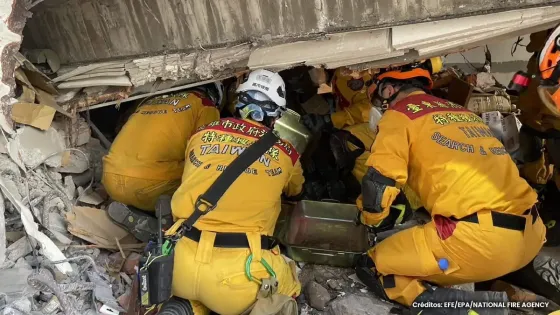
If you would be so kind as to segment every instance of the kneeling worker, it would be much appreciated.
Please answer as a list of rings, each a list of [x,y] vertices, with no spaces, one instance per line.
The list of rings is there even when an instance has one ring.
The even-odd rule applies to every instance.
[[[486,292],[478,293],[431,286],[426,283],[443,286],[494,279],[524,267],[537,255],[545,240],[545,228],[535,208],[538,196],[521,177],[514,163],[502,145],[477,115],[458,105],[425,93],[424,88],[431,79],[429,72],[418,68],[404,68],[400,70],[388,71],[380,75],[376,95],[390,106],[379,122],[379,131],[367,163],[369,168],[362,182],[362,195],[357,201],[361,223],[370,226],[387,224],[390,206],[402,187],[406,184],[417,194],[422,204],[432,216],[432,222],[399,232],[373,247],[360,260],[357,272],[363,282],[378,294],[407,306],[412,306],[416,314],[450,314],[445,310],[432,308],[419,311],[417,302],[480,301],[476,298],[499,299],[505,298]]]
[[[172,195],[179,186],[185,162],[185,152],[188,140],[197,128],[219,119],[219,111],[216,105],[220,103],[223,91],[220,84],[212,84],[191,90],[152,98],[142,104],[133,114],[119,133],[111,147],[108,155],[103,158],[103,177],[102,182],[109,196],[116,201],[109,206],[108,213],[113,220],[127,229],[136,237],[143,241],[149,240],[151,234],[157,231],[157,220],[152,216],[157,198],[161,195]]]
[[[279,74],[265,70],[258,70],[249,74],[247,80],[238,87],[237,118],[224,118],[205,127],[191,137],[186,151],[187,159],[181,185],[173,196],[171,207],[176,222],[166,234],[182,236],[175,245],[175,263],[172,286],[174,298],[162,307],[162,315],[167,308],[182,306],[188,314],[208,314],[209,310],[224,315],[240,314],[249,308],[257,299],[257,295],[271,288],[266,286],[267,279],[277,278],[278,286],[272,286],[277,295],[274,300],[286,303],[284,307],[297,311],[297,306],[293,297],[299,295],[301,288],[294,270],[282,257],[272,237],[276,221],[281,209],[281,193],[292,197],[300,195],[304,180],[298,153],[290,143],[274,137],[267,152],[243,168],[225,185],[220,174],[239,167],[237,163],[244,158],[243,153],[252,151],[254,144],[270,136],[269,132],[286,108],[285,85]],[[215,193],[220,189],[225,192]],[[207,201],[213,198],[214,202]]]

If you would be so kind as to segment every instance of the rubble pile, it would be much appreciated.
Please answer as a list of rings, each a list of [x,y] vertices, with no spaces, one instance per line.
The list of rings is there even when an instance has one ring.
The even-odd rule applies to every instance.
[[[298,299],[299,310],[301,315],[340,315],[363,314],[371,315],[388,314],[401,310],[402,313],[402,307],[382,300],[375,296],[357,277],[353,269],[349,268],[342,268],[320,265],[306,264],[304,265],[300,263],[301,269],[299,273],[299,277],[302,287],[302,292]]]
[[[60,108],[55,100],[58,91],[50,85],[48,78],[23,57],[19,56],[20,66],[17,70],[17,89],[9,122],[2,114],[0,133],[0,277],[0,314],[116,314],[127,311],[133,300],[132,288],[139,257],[135,252],[144,247],[122,229],[110,221],[104,209],[108,202],[108,197],[100,183],[102,171],[102,158],[107,152],[101,141],[91,135],[91,121]]]

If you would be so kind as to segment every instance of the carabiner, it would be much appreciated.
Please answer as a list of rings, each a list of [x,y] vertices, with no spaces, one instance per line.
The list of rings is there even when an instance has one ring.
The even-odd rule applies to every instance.
[[[252,252],[246,260],[245,269],[246,276],[251,280],[261,285],[262,281],[256,278],[251,275],[251,265],[253,256]],[[261,263],[265,268],[270,275],[274,278],[276,278],[276,274],[272,268],[266,261],[263,257],[261,261]]]

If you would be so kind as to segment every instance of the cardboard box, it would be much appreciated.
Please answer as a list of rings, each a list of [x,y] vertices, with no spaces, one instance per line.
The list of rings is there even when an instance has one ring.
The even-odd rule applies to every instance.
[[[465,81],[454,77],[449,86],[448,99],[455,103],[463,106],[479,115],[486,112],[497,111],[503,113],[509,113],[514,110],[509,96],[499,94],[503,92],[496,91],[497,94],[485,93],[475,93],[473,87]]]

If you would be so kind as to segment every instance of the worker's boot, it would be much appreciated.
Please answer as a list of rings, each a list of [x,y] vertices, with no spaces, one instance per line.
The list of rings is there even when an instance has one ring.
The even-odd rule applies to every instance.
[[[159,229],[158,220],[154,215],[136,208],[132,206],[128,206],[119,202],[112,202],[108,208],[108,212],[109,216],[114,222],[122,227],[129,232],[139,240],[143,242],[148,242],[153,236],[157,234]],[[172,217],[170,212],[168,213],[162,213],[162,228],[166,229],[170,227],[172,223]]]
[[[553,258],[540,253],[530,264],[518,270],[503,277],[502,279],[507,282],[529,290],[548,299],[560,305],[560,262]]]
[[[472,315],[506,315],[510,313],[507,307],[508,298],[506,292],[478,291],[466,291],[457,289],[433,287],[427,285],[427,290],[418,296],[414,301],[410,311],[411,315]]]
[[[157,315],[196,315],[191,304],[190,301],[177,297],[173,297],[166,301],[163,305]]]

